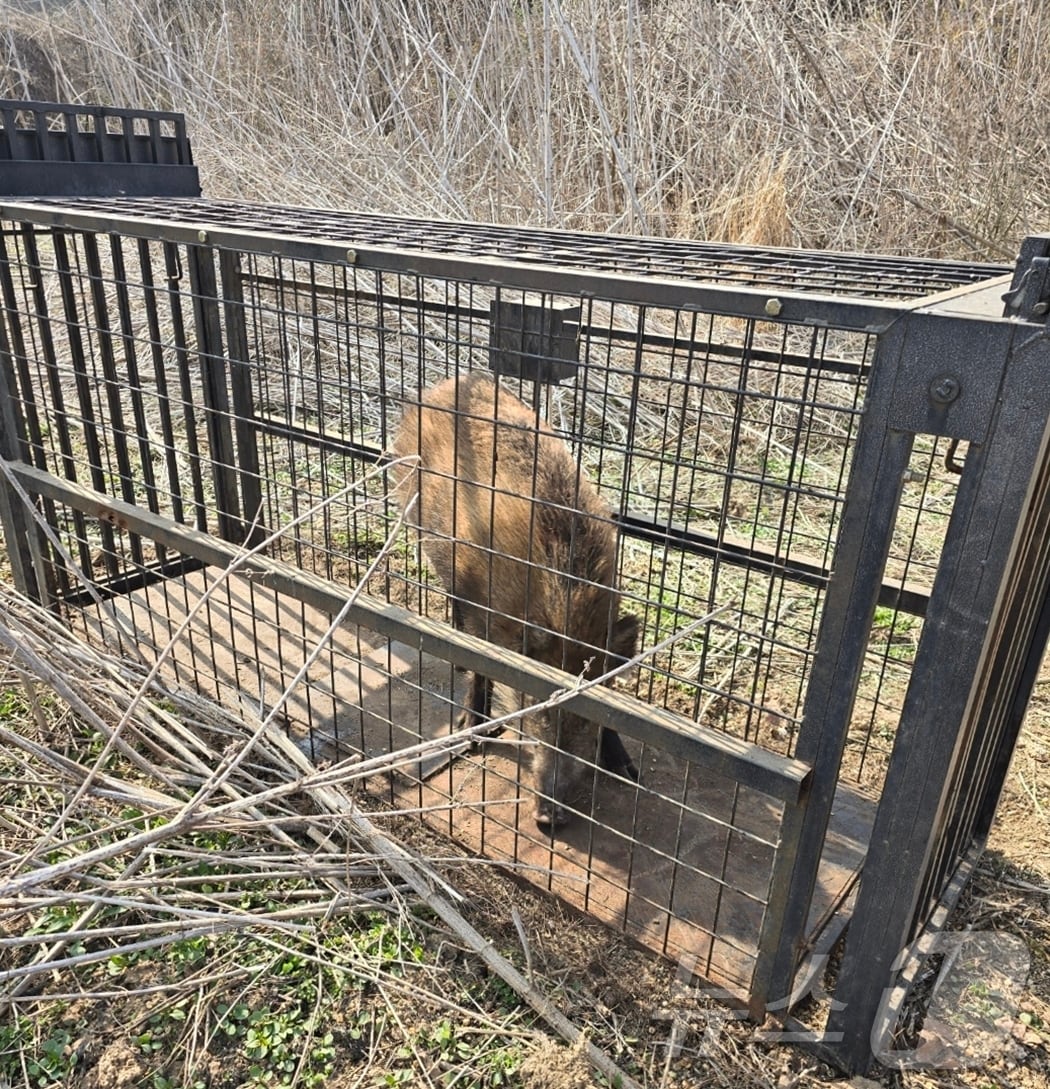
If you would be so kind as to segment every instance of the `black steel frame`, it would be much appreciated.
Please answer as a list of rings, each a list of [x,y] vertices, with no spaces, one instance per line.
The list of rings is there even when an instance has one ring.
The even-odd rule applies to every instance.
[[[814,939],[806,926],[875,612],[881,604],[909,610],[925,619],[848,928],[834,1007],[816,1044],[842,1068],[856,1072],[872,1062],[872,1039],[901,949],[916,941],[984,843],[1050,628],[1050,437],[1049,236],[1029,240],[1014,271],[992,266],[748,249],[172,199],[8,200],[1,208],[0,450],[13,477],[53,523],[55,505],[71,509],[80,523],[97,517],[110,550],[116,526],[157,544],[159,578],[164,578],[166,549],[186,561],[222,566],[262,529],[251,518],[261,504],[258,436],[283,425],[268,420],[254,399],[252,347],[243,322],[253,254],[327,266],[468,282],[510,292],[534,292],[724,316],[794,328],[852,330],[875,339],[875,356],[856,370],[867,386],[833,564],[806,565],[761,545],[708,537],[627,509],[619,513],[622,532],[827,587],[797,739],[787,756],[602,688],[574,696],[574,709],[631,737],[766,793],[783,804],[783,817],[748,1006],[755,1017],[797,992],[797,976]],[[87,484],[34,458],[30,324],[47,352],[47,299],[31,315],[17,292],[9,243],[69,276],[66,234],[76,237],[97,287],[95,321],[104,326],[109,308],[96,259],[102,245],[118,264],[122,246],[161,246],[170,270],[185,264],[192,286],[192,339],[179,332],[181,381],[193,370],[203,391],[207,446],[193,455],[212,475],[194,482],[198,501],[172,517],[136,500],[133,486],[118,495],[101,474]],[[931,590],[916,589],[885,575],[897,516],[918,440],[926,435],[965,444],[957,490]],[[353,621],[541,698],[567,684],[565,674],[364,594],[351,609]],[[15,490],[0,486],[0,519],[18,586],[42,599],[53,598],[63,584],[53,556]],[[254,578],[331,614],[344,603],[338,587],[285,560],[253,558]],[[101,337],[114,350],[101,362],[116,387],[128,362],[129,327]],[[209,533],[199,498],[211,486],[218,519]],[[344,450],[364,460],[378,458],[379,449],[350,441]],[[115,595],[128,588],[115,568],[106,584]]]
[[[180,113],[123,109],[94,105],[75,106],[67,104],[0,100],[0,196],[62,195],[67,196],[164,195],[172,197],[200,196],[199,173],[193,161],[184,118]]]

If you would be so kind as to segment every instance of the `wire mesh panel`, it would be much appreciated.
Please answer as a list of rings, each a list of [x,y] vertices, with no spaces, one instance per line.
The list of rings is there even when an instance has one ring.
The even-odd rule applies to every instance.
[[[906,426],[884,375],[887,332],[923,298],[997,283],[1001,268],[742,250],[444,224],[425,240],[416,222],[194,202],[137,201],[24,206],[0,237],[4,374],[22,462],[15,473],[54,540],[35,530],[32,563],[52,600],[118,611],[137,651],[156,655],[174,635],[169,674],[228,702],[246,700],[281,723],[313,758],[375,761],[371,790],[397,811],[411,811],[762,1007],[777,971],[789,972],[856,884],[905,709],[965,471],[983,436],[975,427]],[[962,780],[927,892],[933,897],[976,827]],[[870,557],[841,542],[861,541],[858,501],[879,542]],[[997,742],[976,726],[971,752],[984,765]],[[853,579],[864,609],[848,618],[839,604]],[[491,391],[470,407],[457,390]],[[851,633],[841,647],[828,647],[829,630]]]
[[[351,261],[369,261],[369,250],[382,249],[386,269],[421,267],[433,258],[450,270],[459,258],[508,265],[544,267],[548,275],[579,268],[593,281],[603,273],[672,282],[703,283],[803,293],[814,303],[823,298],[872,299],[886,301],[920,300],[967,285],[1009,275],[1013,266],[717,244],[683,239],[644,238],[454,222],[223,201],[143,198],[115,200],[81,199],[75,203],[81,218],[102,222],[119,215],[123,231],[156,233],[159,224],[195,235],[202,226],[212,242],[233,245],[266,236],[266,251],[281,252],[287,239],[355,246]],[[852,315],[838,311],[851,324],[863,319],[865,311],[856,307]],[[64,217],[69,201],[55,204]],[[730,311],[739,307],[739,299],[727,306]],[[638,282],[630,291],[638,295]]]
[[[572,316],[575,356],[571,381],[555,384],[523,377],[510,351],[495,354],[505,387],[563,437],[620,525],[619,588],[642,622],[645,646],[655,645],[715,607],[725,609],[709,628],[676,641],[637,670],[632,688],[641,699],[790,756],[841,510],[874,338],[871,334],[791,326],[489,286],[247,255],[242,269],[248,342],[258,365],[256,404],[266,524],[278,525],[347,483],[386,447],[403,410],[440,379],[493,364],[493,306]],[[923,536],[925,555],[915,547],[916,529],[902,521],[855,723],[853,779],[877,787],[936,559],[937,526]],[[296,561],[325,576],[360,577],[388,530],[377,504],[388,483],[375,476],[366,485],[378,502],[339,526],[330,507],[295,535]],[[904,503],[933,523],[933,488],[948,511],[955,481],[932,448],[915,471],[924,488]],[[418,610],[436,587],[410,575],[402,582],[387,573],[383,592]],[[403,564],[417,562],[403,549]]]

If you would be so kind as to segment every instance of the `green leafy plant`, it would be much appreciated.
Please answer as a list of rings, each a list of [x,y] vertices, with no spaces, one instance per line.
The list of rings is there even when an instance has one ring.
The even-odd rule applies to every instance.
[[[16,1017],[12,1023],[0,1027],[0,1084],[23,1084],[23,1069],[33,1087],[44,1087],[65,1082],[73,1073],[78,1061],[78,1054],[72,1046],[74,1039],[72,1032],[64,1027],[53,1027],[41,1036],[28,1017]]]

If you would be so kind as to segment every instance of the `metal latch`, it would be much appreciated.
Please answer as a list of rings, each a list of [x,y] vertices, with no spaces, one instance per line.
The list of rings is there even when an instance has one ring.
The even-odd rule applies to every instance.
[[[1010,289],[1003,297],[1005,304],[1005,316],[1019,318],[1029,321],[1045,321],[1050,313],[1050,235],[1038,235],[1027,238],[1021,248]]]
[[[545,298],[536,301],[527,296],[523,302],[513,302],[503,299],[494,300],[490,306],[491,336],[489,349],[490,367],[495,373],[519,377],[538,382],[555,383],[575,375],[579,367],[580,307],[555,307]]]

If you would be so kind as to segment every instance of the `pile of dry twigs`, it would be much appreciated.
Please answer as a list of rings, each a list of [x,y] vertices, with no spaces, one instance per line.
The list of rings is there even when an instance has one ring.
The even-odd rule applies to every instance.
[[[397,752],[366,762],[353,758],[318,769],[271,719],[252,719],[166,682],[161,669],[106,648],[127,645],[125,639],[88,640],[65,618],[26,599],[8,586],[0,586],[0,692],[23,713],[0,716],[0,744],[5,752],[5,803],[0,811],[0,1006],[32,1006],[47,980],[47,998],[111,998],[115,992],[83,985],[82,970],[95,963],[114,964],[185,939],[247,930],[276,947],[341,915],[383,911],[396,923],[425,908],[455,943],[508,985],[562,1037],[577,1044],[596,1068],[628,1087],[633,1082],[462,915],[453,879],[379,826],[385,816],[361,808],[359,783],[407,757]],[[251,967],[229,961],[157,986],[157,991],[200,990],[215,972],[228,980]],[[382,977],[382,987],[418,989],[420,1000],[448,1008],[440,987],[423,972]],[[239,890],[261,877],[278,886],[286,879],[289,895],[247,899]],[[339,968],[378,978],[378,967],[364,958]],[[63,925],[30,926],[58,905]],[[457,1019],[484,1016],[460,1008]]]

